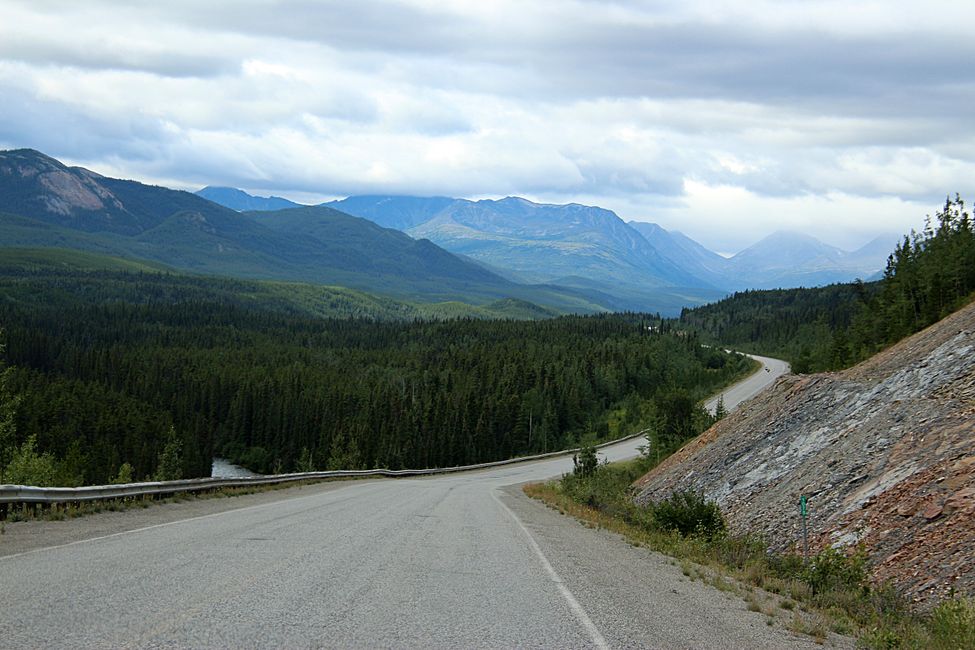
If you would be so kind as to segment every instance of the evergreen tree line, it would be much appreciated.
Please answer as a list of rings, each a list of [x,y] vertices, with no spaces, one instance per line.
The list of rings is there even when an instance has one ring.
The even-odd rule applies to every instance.
[[[861,299],[858,290],[868,295],[877,292],[879,283],[838,284],[825,287],[743,291],[716,303],[683,311],[680,320],[681,325],[701,334],[704,339],[740,350],[789,360],[796,372],[822,371],[834,367],[831,361],[834,332],[849,328],[860,308]]]
[[[695,402],[748,368],[747,359],[702,347],[696,336],[677,335],[648,315],[570,316],[541,322],[458,320],[435,322],[389,322],[312,318],[241,305],[239,301],[206,301],[195,291],[185,299],[178,293],[141,304],[123,301],[88,303],[75,300],[0,300],[0,322],[6,330],[8,364],[0,403],[10,414],[11,427],[4,428],[4,409],[0,411],[0,465],[22,482],[74,485],[138,479],[207,476],[215,454],[260,472],[345,468],[449,466],[490,461],[573,446],[586,437],[607,438],[634,431],[661,416],[657,412],[680,395]]]
[[[741,292],[717,303],[683,311],[679,324],[703,335],[704,339],[748,351],[789,359],[797,373],[846,368],[907,336],[941,319],[967,302],[975,288],[975,227],[961,197],[948,198],[933,219],[929,217],[923,230],[904,237],[889,257],[882,280],[868,283],[859,281],[820,288]]]

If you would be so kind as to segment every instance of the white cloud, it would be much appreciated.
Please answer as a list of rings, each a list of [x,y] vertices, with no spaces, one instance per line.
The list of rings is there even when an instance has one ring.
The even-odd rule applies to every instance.
[[[489,196],[518,194],[537,199],[601,204],[628,219],[656,220],[723,250],[737,249],[778,228],[802,230],[851,248],[874,234],[917,226],[947,192],[968,192],[975,173],[975,134],[969,113],[975,97],[975,45],[967,34],[975,9],[960,2],[722,2],[492,1],[329,2],[252,0],[230,4],[190,1],[126,4],[90,2],[4,2],[0,14],[0,146],[32,147],[103,172],[188,188],[221,183],[303,199],[371,192]]]
[[[657,220],[666,228],[679,230],[717,251],[737,252],[755,242],[754,232],[769,234],[779,230],[790,230],[813,235],[826,242],[847,250],[855,250],[880,234],[903,233],[922,228],[924,215],[937,209],[937,202],[931,203],[908,201],[895,197],[872,198],[860,197],[837,192],[789,197],[771,197],[759,195],[740,187],[688,181],[685,185],[684,205],[675,210],[663,211]]]

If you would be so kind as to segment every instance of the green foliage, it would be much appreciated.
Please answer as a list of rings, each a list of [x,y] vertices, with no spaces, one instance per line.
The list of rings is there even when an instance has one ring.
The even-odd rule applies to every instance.
[[[62,272],[88,272],[101,271],[139,273],[154,273],[173,272],[171,268],[161,264],[140,260],[128,259],[78,250],[55,248],[2,248],[0,252],[0,268],[7,270],[21,270],[33,273]]]
[[[82,451],[81,442],[77,437],[68,446],[67,451],[57,464],[58,469],[54,484],[63,487],[77,487],[85,484],[85,476],[88,465],[87,455]]]
[[[435,310],[437,304],[419,306],[346,288],[290,282],[263,281],[181,275],[168,272],[161,265],[63,249],[28,249],[0,248],[0,285],[7,300],[19,304],[54,303],[63,307],[108,302],[139,304],[177,302],[207,302],[312,317],[350,317],[389,320],[412,320]],[[459,316],[475,315],[476,307],[459,303],[463,307],[456,310]],[[486,308],[479,316],[488,317]]]
[[[17,485],[50,486],[55,485],[58,472],[57,462],[50,453],[39,453],[36,448],[37,444],[35,435],[30,435],[20,446],[15,449],[7,466],[5,474],[5,479],[8,483]]]
[[[592,476],[596,471],[598,467],[598,459],[595,446],[591,445],[583,445],[573,457],[573,475],[584,478]]]
[[[701,417],[700,409],[693,398],[685,389],[671,389],[664,393],[657,401],[657,416],[656,429],[658,433],[658,440],[668,448],[675,448],[699,432],[699,428],[695,421]]]
[[[2,357],[0,357],[0,485],[6,482],[5,472],[7,465],[10,461],[15,449],[16,437],[15,415],[18,400],[10,393],[9,382],[11,374],[11,369],[5,367]],[[4,351],[4,344],[0,341],[0,356]],[[0,340],[4,332],[0,330]]]
[[[156,472],[153,478],[157,481],[165,481],[178,480],[183,477],[182,460],[182,441],[176,433],[175,428],[171,427],[167,434],[163,448],[159,455]]]
[[[874,346],[894,342],[939,320],[959,307],[975,289],[975,228],[962,199],[956,195],[955,199],[947,198],[943,208],[935,214],[936,228],[929,217],[926,228],[920,233],[914,232],[897,246],[888,260],[881,291],[869,304],[853,325],[849,336],[854,355],[864,346]]]
[[[714,416],[713,416],[715,421],[720,420],[727,416],[727,411],[724,402],[723,394],[719,397],[715,407]]]
[[[563,476],[560,484],[562,491],[578,503],[615,515],[640,517],[640,513],[629,500],[628,488],[634,481],[645,473],[652,466],[648,458],[639,458],[630,461],[598,465],[590,475],[584,475],[574,472]]]
[[[295,471],[304,473],[317,471],[315,465],[311,451],[306,447],[304,447],[295,465]]]
[[[316,468],[423,467],[469,464],[578,446],[580,439],[605,439],[645,428],[669,409],[671,386],[684,386],[683,403],[692,403],[746,370],[748,361],[731,354],[721,363],[697,339],[645,326],[660,319],[642,314],[557,318],[537,322],[461,319],[434,321],[314,318],[293,302],[274,301],[250,284],[157,274],[0,270],[0,321],[8,328],[11,360],[10,392],[23,396],[15,415],[15,446],[34,433],[38,449],[61,461],[72,458],[65,480],[104,484],[116,477],[122,463],[130,463],[135,477],[157,476],[171,427],[180,433],[179,467],[182,476],[207,476],[215,454],[262,473],[311,466]]]
[[[595,465],[588,471],[583,470],[584,465],[577,461],[573,473],[563,475],[560,484],[561,491],[575,501],[621,519],[644,530],[659,531],[673,531],[683,536],[696,536],[708,540],[714,540],[722,536],[727,526],[718,505],[693,492],[675,492],[669,499],[643,507],[632,503],[631,485],[654,465],[654,461],[645,456],[628,462]]]
[[[726,529],[726,522],[717,504],[692,491],[676,491],[668,498],[652,505],[652,515],[655,523],[659,528],[676,531],[683,535],[695,535],[710,539],[723,533]]]
[[[181,476],[209,476],[212,456],[220,455],[260,473],[312,466],[316,468],[423,467],[469,464],[577,446],[580,439],[614,437],[647,427],[670,408],[655,405],[677,385],[685,387],[684,402],[696,400],[745,371],[747,361],[702,347],[697,339],[645,325],[660,318],[639,314],[558,318],[533,323],[505,320],[402,321],[316,318],[308,287],[102,270],[27,267],[23,259],[0,271],[0,322],[7,326],[12,369],[4,374],[7,397],[0,399],[0,413],[13,413],[10,451],[33,433],[39,450],[56,458],[65,484],[110,482],[127,462],[136,477],[158,476],[172,426],[180,432],[179,467]],[[176,464],[161,473],[175,476]]]
[[[716,420],[695,399],[685,388],[669,388],[659,394],[653,403],[653,414],[649,421],[645,436],[648,444],[643,449],[644,454],[658,461],[680,448],[683,444],[709,427]],[[742,357],[738,357],[736,362],[744,365],[745,361]]]
[[[975,600],[968,598],[944,601],[933,610],[927,625],[927,629],[930,635],[928,647],[932,650],[953,650],[961,648],[975,648]]]
[[[740,350],[782,358],[790,361],[795,372],[804,373],[832,369],[833,331],[850,327],[862,304],[862,297],[872,295],[880,291],[877,283],[863,284],[859,293],[853,284],[839,284],[826,287],[743,291],[712,304],[682,311],[680,324],[701,333],[707,341],[718,343]]]
[[[858,590],[867,588],[868,569],[866,551],[861,547],[849,555],[831,547],[827,547],[810,560],[804,567],[800,575],[804,582],[810,586],[814,594],[823,594],[831,591]]]
[[[366,467],[359,449],[358,441],[353,437],[346,438],[341,436],[333,438],[331,451],[327,465],[327,470],[345,470],[365,469]]]
[[[112,484],[128,484],[134,482],[134,469],[132,465],[126,462],[120,466],[117,475],[109,482]]]

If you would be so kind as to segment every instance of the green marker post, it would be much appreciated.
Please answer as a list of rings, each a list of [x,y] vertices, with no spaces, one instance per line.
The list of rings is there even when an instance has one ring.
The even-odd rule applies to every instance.
[[[808,545],[807,522],[808,513],[807,510],[807,498],[805,495],[801,495],[800,500],[800,513],[802,522],[803,544],[803,553],[804,559],[808,559]]]

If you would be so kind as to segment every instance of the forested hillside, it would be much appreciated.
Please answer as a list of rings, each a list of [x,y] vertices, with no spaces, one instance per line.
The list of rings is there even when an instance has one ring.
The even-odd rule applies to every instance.
[[[461,319],[435,322],[315,318],[278,302],[240,294],[240,283],[219,280],[216,291],[204,280],[142,272],[8,273],[0,293],[0,314],[10,372],[1,406],[14,411],[12,435],[0,440],[7,480],[69,484],[104,483],[114,479],[208,475],[213,454],[223,455],[258,471],[310,470],[314,468],[423,467],[472,463],[567,447],[588,436],[605,437],[633,431],[657,416],[657,403],[672,403],[675,393],[697,399],[747,369],[748,360],[702,347],[697,339],[648,328],[656,320],[640,315],[568,317],[538,322]]]
[[[702,334],[705,339],[745,350],[779,356],[790,361],[797,373],[844,368],[864,359],[885,347],[939,320],[966,302],[975,289],[975,227],[962,199],[957,196],[947,201],[921,232],[913,232],[899,243],[889,257],[883,279],[873,283],[836,284],[823,288],[741,292],[714,304],[692,309],[685,309],[680,318],[681,325]]]
[[[683,311],[680,320],[682,325],[700,333],[707,340],[740,350],[789,360],[795,372],[800,373],[830,369],[839,365],[834,360],[834,333],[848,330],[865,299],[879,290],[879,283],[830,285],[826,287],[743,291],[713,304]]]
[[[149,261],[186,272],[240,278],[324,284],[380,294],[409,302],[461,302],[481,307],[496,301],[515,299],[563,312],[592,313],[608,310],[591,291],[512,282],[471,261],[451,254],[428,241],[417,241],[404,234],[323,206],[299,207],[271,212],[240,213],[187,192],[106,177],[79,167],[69,167],[35,150],[0,151],[0,248],[63,248]]]

